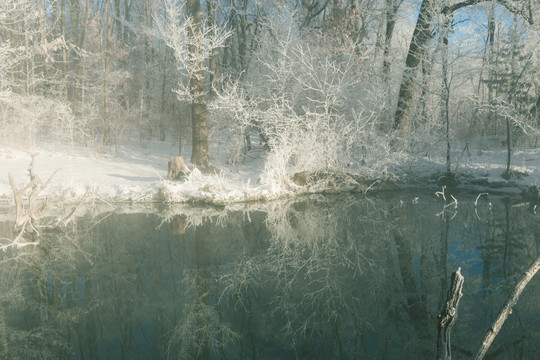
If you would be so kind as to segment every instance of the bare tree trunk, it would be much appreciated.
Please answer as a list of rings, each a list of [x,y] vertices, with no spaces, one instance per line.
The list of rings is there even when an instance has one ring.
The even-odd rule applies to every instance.
[[[493,67],[495,62],[494,57],[494,49],[495,27],[495,16],[494,3],[489,4],[488,17],[488,37],[486,46],[488,70],[488,97],[487,101],[489,106],[488,115],[488,120],[489,124],[493,124],[495,117],[494,111],[491,108],[494,96],[493,84],[495,80],[494,75]]]
[[[30,79],[34,77],[33,70],[34,72],[34,62],[33,57],[26,57],[22,64],[23,70],[24,82],[23,86],[25,95],[29,95],[34,94],[34,84]],[[21,23],[19,21],[20,30],[23,35],[24,41],[24,45],[26,49],[30,48],[30,39],[32,35],[30,32],[30,25],[27,21],[27,17],[23,15]]]
[[[209,164],[209,153],[207,123],[206,119],[207,113],[206,77],[204,66],[204,59],[202,53],[202,48],[201,11],[200,0],[187,0],[187,7],[188,15],[193,19],[193,23],[188,32],[190,40],[189,52],[191,57],[194,61],[192,73],[189,74],[189,90],[193,99],[191,104],[192,118],[192,153],[191,162],[195,165],[203,168],[207,168]]]
[[[106,0],[106,40],[104,58],[104,72],[103,95],[104,102],[103,105],[104,106],[103,113],[103,145],[111,145],[111,132],[109,120],[110,112],[110,105],[109,82],[109,74],[110,68],[112,27],[111,21],[110,6],[110,0]]]
[[[130,8],[127,0],[121,1],[123,0],[115,0],[114,24],[113,28],[116,32],[115,37],[119,46],[123,46],[126,50],[128,47],[128,42],[127,29],[130,27],[129,22],[129,14]],[[121,93],[116,95],[124,109],[129,109],[129,97],[128,93],[129,81],[123,81],[121,85],[117,87],[119,92],[121,87]],[[123,69],[129,69],[129,56],[122,56],[118,61],[118,66]]]
[[[78,46],[83,49],[86,36],[86,32],[88,24],[89,18],[89,1],[91,0],[86,0],[85,3],[84,17],[83,26],[81,30],[80,37],[78,41]]]
[[[447,15],[444,21],[442,32],[442,45],[441,52],[442,72],[443,80],[442,78],[441,107],[441,118],[445,124],[446,148],[446,172],[448,176],[451,172],[450,167],[451,166],[450,155],[451,151],[450,138],[449,100],[450,92],[450,82],[448,76],[448,56],[449,34],[451,23],[451,15]]]
[[[71,99],[73,110],[76,115],[81,115],[82,111],[81,110],[82,88],[80,82],[80,63],[81,61],[79,49],[72,49],[69,55],[72,66],[71,67],[72,74],[76,74],[71,78],[73,79],[72,88]],[[80,7],[79,0],[68,0],[68,4],[70,8],[71,37],[74,44],[80,47],[80,23],[79,25]]]
[[[114,0],[115,15],[114,18],[114,26],[116,33],[117,38],[120,40],[124,39],[123,38],[122,26],[121,11],[120,0]]]
[[[512,136],[512,125],[509,116],[505,116],[506,124],[506,134],[507,156],[507,160],[506,169],[502,176],[506,179],[510,179],[512,177],[511,164]],[[513,98],[515,93],[518,86],[519,81],[523,74],[527,65],[526,63],[519,75],[515,66],[516,62],[515,60],[516,52],[513,48],[511,54],[511,61],[510,59],[512,79],[513,83],[511,88],[509,97],[508,102],[511,107],[513,104]],[[512,47],[516,46],[517,43],[519,43],[517,25],[517,15],[514,15],[514,21],[513,25],[511,29]]]
[[[431,124],[429,120],[427,103],[430,92],[430,86],[429,81],[432,74],[434,58],[434,51],[429,54],[424,54],[421,67],[422,75],[421,93],[419,101],[420,113],[420,121],[424,128],[427,133],[431,130]]]
[[[145,66],[146,74],[144,90],[144,95],[141,100],[144,102],[144,106],[142,109],[143,112],[148,112],[151,105],[150,103],[151,101],[151,68],[154,56],[153,48],[150,44],[150,40],[151,34],[145,33],[144,45],[145,51]],[[152,6],[151,0],[145,0],[146,23],[147,29],[152,29],[153,25]]]
[[[391,70],[390,66],[391,66],[390,50],[396,21],[396,15],[399,8],[403,0],[386,0],[386,27],[384,44],[383,57],[383,73],[387,79],[390,74]]]
[[[412,102],[413,98],[418,69],[421,59],[425,51],[426,46],[431,37],[431,23],[434,13],[434,0],[423,0],[412,38],[410,43],[404,71],[399,92],[396,112],[394,118],[394,122],[393,127],[407,133],[409,126],[409,120],[413,106]]]
[[[502,177],[506,179],[510,179],[512,177],[511,166],[511,158],[512,144],[511,129],[511,125],[510,120],[508,116],[506,116],[506,136],[507,154],[506,169],[502,176]]]
[[[71,22],[72,34],[74,40],[77,41],[79,33],[79,0],[67,0],[70,8],[70,18]]]
[[[240,8],[241,13],[239,15],[239,21],[237,29],[238,35],[237,34],[238,42],[239,65],[239,69],[242,73],[245,70],[247,62],[247,8],[248,2],[247,0],[243,0],[241,10]]]
[[[45,18],[42,4],[42,0],[36,0],[36,6],[38,14],[39,22],[40,41],[42,46],[46,46],[47,42],[47,33],[46,29]],[[49,62],[47,58],[47,49],[45,49],[45,54],[43,58],[44,63],[43,66],[43,75],[45,80],[49,79],[50,67]]]
[[[217,56],[218,54],[217,49],[213,49],[211,55],[209,62],[209,76],[210,96],[213,96],[215,91],[215,77],[217,69]],[[216,5],[215,0],[207,0],[208,22],[209,27],[215,30],[216,20]]]
[[[66,81],[66,85],[64,88],[64,100],[67,102],[69,98],[69,84],[68,80],[67,57],[67,47],[63,46],[62,49],[62,68],[64,77]],[[61,35],[65,41],[67,33],[66,30],[66,17],[65,12],[66,0],[58,1],[58,5],[60,8]]]
[[[169,58],[170,48],[166,46],[164,49],[162,74],[161,89],[161,93],[160,116],[161,117],[160,124],[160,140],[165,142],[166,138],[166,122],[169,118],[166,114],[166,104],[168,96],[167,96],[169,92],[167,86],[167,82],[169,77],[167,73],[169,66]],[[180,142],[179,151],[179,155],[182,156],[181,141],[181,128],[179,134],[179,144]]]
[[[77,105],[75,109],[77,115],[82,115],[84,103],[83,76],[82,72],[83,72],[82,60],[78,52],[76,52],[73,58],[75,75],[74,92],[74,101]],[[89,4],[90,0],[85,1],[84,17],[80,31],[79,38],[75,40],[77,41],[77,45],[82,51],[86,38],[86,32],[88,24],[89,18]]]
[[[129,2],[129,0],[124,0],[124,12],[125,12],[124,16],[126,23],[126,24],[130,24],[131,18],[131,12],[133,7],[134,1]],[[128,44],[129,40],[129,26],[124,26],[123,39],[125,44]]]

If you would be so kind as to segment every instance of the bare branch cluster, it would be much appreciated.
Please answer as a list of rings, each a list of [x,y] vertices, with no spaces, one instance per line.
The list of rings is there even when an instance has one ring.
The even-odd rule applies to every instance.
[[[33,153],[29,171],[30,182],[23,187],[19,189],[11,174],[8,174],[11,187],[13,191],[14,200],[16,207],[16,217],[14,225],[14,231],[20,231],[24,229],[27,224],[34,225],[41,217],[47,209],[48,204],[46,199],[40,201],[38,197],[43,190],[47,187],[58,170],[54,172],[44,184],[35,172],[35,158],[36,154]],[[26,196],[28,202],[27,206],[24,205],[23,196]]]

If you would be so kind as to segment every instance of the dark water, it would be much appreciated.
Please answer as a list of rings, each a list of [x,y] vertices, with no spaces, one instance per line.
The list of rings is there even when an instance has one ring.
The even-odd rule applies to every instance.
[[[515,198],[482,195],[474,206],[477,193],[456,193],[457,207],[427,191],[365,198],[351,196],[313,197],[232,211],[205,209],[171,209],[149,213],[96,212],[91,210],[62,230],[40,231],[40,246],[0,252],[0,359],[342,359],[435,359],[436,321],[448,289],[451,272],[461,267],[465,282],[456,325],[451,335],[455,359],[469,359],[480,345],[481,339],[519,278],[540,253],[540,217]],[[532,279],[492,346],[488,359],[540,359],[540,277]],[[0,237],[12,237],[9,222],[0,223]]]

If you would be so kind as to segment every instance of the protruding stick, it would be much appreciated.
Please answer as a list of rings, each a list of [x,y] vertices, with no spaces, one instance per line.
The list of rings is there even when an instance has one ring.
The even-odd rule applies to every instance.
[[[451,330],[457,319],[457,310],[462,293],[462,289],[464,281],[464,277],[460,273],[461,267],[458,270],[452,273],[450,289],[447,294],[447,298],[446,302],[437,318],[438,320],[437,354],[437,360],[451,360],[451,342],[450,340]]]

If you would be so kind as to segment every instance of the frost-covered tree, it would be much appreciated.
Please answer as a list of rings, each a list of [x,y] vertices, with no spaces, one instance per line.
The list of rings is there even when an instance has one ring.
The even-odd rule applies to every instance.
[[[189,0],[184,5],[171,1],[166,1],[165,6],[166,16],[157,20],[158,34],[173,51],[179,72],[185,79],[179,82],[177,92],[180,99],[189,101],[191,109],[192,131],[192,151],[191,162],[199,167],[207,168],[210,160],[209,155],[207,121],[207,98],[208,92],[206,79],[210,72],[207,61],[212,55],[214,50],[221,47],[230,34],[215,26],[209,27],[203,22],[201,5],[199,0]]]
[[[277,193],[292,186],[292,179],[296,173],[310,174],[314,182],[331,182],[331,174],[347,175],[350,164],[361,165],[371,161],[372,169],[377,168],[375,156],[385,153],[385,142],[379,142],[378,152],[370,152],[372,138],[377,136],[374,118],[363,102],[361,94],[372,86],[369,82],[364,57],[360,56],[356,42],[339,42],[339,49],[331,42],[322,40],[318,35],[297,37],[294,28],[290,28],[286,13],[282,8],[283,13],[268,20],[252,63],[242,80],[233,82],[221,92],[212,108],[234,123],[233,128],[238,129],[234,143],[241,145],[246,134],[258,134],[267,152],[265,156],[265,170],[262,180]],[[243,154],[237,146],[232,153],[232,161],[238,161]]]
[[[7,144],[33,144],[39,139],[74,142],[77,125],[67,104],[51,95],[55,93],[53,89],[62,82],[53,71],[51,66],[54,61],[54,53],[65,46],[63,40],[53,34],[46,25],[45,10],[40,2],[24,0],[11,0],[0,2],[0,70],[0,135]]]

